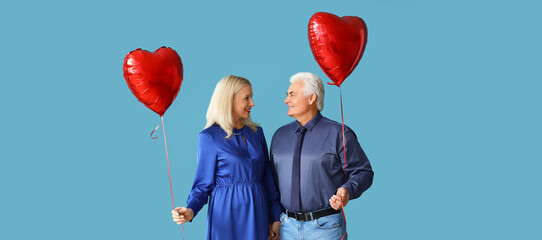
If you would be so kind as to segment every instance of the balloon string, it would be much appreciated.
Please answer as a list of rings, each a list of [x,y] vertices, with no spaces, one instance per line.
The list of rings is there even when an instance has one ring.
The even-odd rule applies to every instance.
[[[167,146],[167,142],[165,132],[165,127],[163,119],[163,116],[161,116],[161,122],[163,129],[164,140],[166,153],[167,163],[168,167],[168,171],[170,187],[172,201],[173,209],[175,209],[174,199],[173,194],[171,177],[169,159]],[[182,239],[184,240],[184,227],[183,223],[181,224],[182,228]],[[152,136],[152,133],[151,134]]]
[[[346,154],[345,137],[345,128],[343,114],[343,108],[342,95],[342,91],[340,86],[339,85],[340,93],[340,98],[341,112],[342,130],[343,146],[343,150],[344,166],[345,180],[347,180],[346,163]]]
[[[343,110],[342,91],[342,89],[339,85],[340,95],[341,115],[342,128],[343,148],[344,169],[345,177],[345,181],[349,180],[348,179],[347,177],[346,166],[346,160],[347,162],[346,155],[345,136],[345,130],[344,123]],[[341,201],[343,217],[345,225],[345,232],[342,237],[341,240],[342,240],[345,238],[346,234],[346,221],[344,205],[342,197],[341,196]]]
[[[341,196],[341,201],[342,211],[343,217],[345,224],[345,232],[342,237],[341,240],[343,240],[345,238],[346,234],[346,222],[345,211],[344,206],[345,208],[343,201],[342,197]]]
[[[150,135],[151,139],[157,139],[157,137],[154,137],[152,136],[155,131],[159,128],[160,124],[160,122],[157,127],[152,131]]]

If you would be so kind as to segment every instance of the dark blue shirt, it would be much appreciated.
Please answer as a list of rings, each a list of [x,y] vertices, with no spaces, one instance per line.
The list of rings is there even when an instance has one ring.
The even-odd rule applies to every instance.
[[[318,112],[305,126],[307,130],[303,142],[300,163],[300,180],[301,212],[313,211],[330,207],[329,200],[336,192],[339,187],[343,187],[347,189],[350,195],[350,199],[358,198],[361,194],[371,186],[374,174],[369,161],[361,147],[354,132],[345,125],[346,159],[346,167],[347,181],[345,178],[342,128],[342,124],[324,117]],[[275,172],[281,197],[282,206],[292,212],[291,202],[292,164],[296,137],[296,131],[301,125],[297,120],[277,129],[273,137],[270,149],[270,159]]]

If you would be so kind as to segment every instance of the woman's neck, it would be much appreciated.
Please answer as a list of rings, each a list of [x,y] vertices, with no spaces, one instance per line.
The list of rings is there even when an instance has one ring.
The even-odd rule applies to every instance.
[[[237,129],[240,129],[244,127],[245,125],[242,120],[237,120],[239,121],[235,121],[233,127]]]

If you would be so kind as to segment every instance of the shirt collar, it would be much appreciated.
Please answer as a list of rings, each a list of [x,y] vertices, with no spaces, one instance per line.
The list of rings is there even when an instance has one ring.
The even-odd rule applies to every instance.
[[[323,116],[321,114],[319,110],[314,117],[306,124],[305,125],[304,127],[308,129],[307,130],[311,131],[317,123],[321,120]],[[300,126],[301,128],[301,124],[298,123],[300,122],[297,122],[299,127],[298,126],[298,130]],[[296,131],[298,131],[297,129]]]
[[[238,133],[245,132],[243,131],[247,128],[245,124],[242,128],[238,129],[234,127],[232,128],[232,132],[235,134],[240,134]]]

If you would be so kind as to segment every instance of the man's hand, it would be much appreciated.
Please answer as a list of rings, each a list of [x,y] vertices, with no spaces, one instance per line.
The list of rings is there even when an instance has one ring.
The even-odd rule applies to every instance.
[[[338,210],[342,208],[340,207],[346,206],[350,198],[350,196],[347,189],[343,187],[340,187],[336,192],[336,194],[332,196],[329,200],[330,204],[333,209]]]

